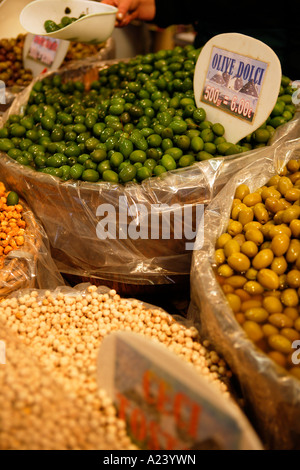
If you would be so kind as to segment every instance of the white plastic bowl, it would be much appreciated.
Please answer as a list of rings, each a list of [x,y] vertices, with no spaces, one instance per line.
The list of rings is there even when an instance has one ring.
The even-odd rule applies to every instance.
[[[20,15],[20,22],[24,29],[33,34],[47,36],[60,39],[72,41],[92,43],[99,43],[104,41],[110,37],[114,29],[117,8],[94,1],[80,0],[35,0],[26,6],[22,11]],[[58,24],[63,16],[78,17],[82,14],[86,15],[75,22],[57,31],[50,33],[45,32],[44,24],[46,20],[52,20]],[[65,13],[66,8],[70,8],[71,12],[69,15]]]

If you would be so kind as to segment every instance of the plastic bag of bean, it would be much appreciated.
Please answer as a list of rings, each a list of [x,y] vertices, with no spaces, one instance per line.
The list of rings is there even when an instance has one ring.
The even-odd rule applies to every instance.
[[[149,64],[156,56],[145,57],[145,63],[126,67],[127,61],[93,62],[83,61],[71,70],[67,69],[43,76],[62,87],[64,94],[62,104],[67,113],[49,113],[43,121],[47,140],[51,134],[51,149],[62,143],[62,126],[66,132],[68,164],[58,168],[45,166],[44,155],[35,158],[41,166],[38,171],[28,165],[22,165],[2,152],[0,159],[0,169],[6,181],[14,188],[19,187],[30,206],[43,223],[51,245],[53,257],[61,272],[68,276],[71,282],[91,281],[114,286],[119,292],[121,285],[127,294],[133,295],[138,289],[152,291],[158,285],[169,287],[180,285],[188,288],[192,249],[188,247],[194,240],[197,222],[197,214],[226,183],[233,174],[251,161],[258,161],[270,152],[268,147],[259,148],[243,153],[206,159],[209,155],[204,151],[191,166],[184,166],[194,160],[187,145],[192,144],[195,151],[204,148],[204,141],[197,139],[192,143],[194,133],[199,131],[200,125],[206,126],[209,116],[203,124],[200,110],[196,110],[197,123],[189,121],[189,135],[180,134],[188,124],[184,120],[182,125],[169,128],[170,114],[159,116],[164,124],[158,124],[155,131],[145,124],[155,112],[159,114],[158,105],[164,106],[163,100],[157,103],[155,98],[164,92],[166,84],[164,80],[158,82],[156,93],[142,89],[138,79],[147,80],[146,71],[152,70],[153,65]],[[124,84],[136,92],[126,92],[126,99],[133,100],[135,96],[152,96],[154,109],[147,98],[140,99],[146,110],[133,108],[131,118],[127,111],[133,103],[126,101],[122,115],[122,104],[113,102],[109,107],[105,95],[107,83],[116,88]],[[32,110],[44,105],[45,95],[40,92],[39,77],[14,101],[3,121],[25,109],[33,87],[35,96]],[[168,171],[161,165],[155,165],[162,174],[142,179],[152,174],[139,159],[144,160],[146,154],[150,166],[160,161],[163,150],[172,152],[175,139],[180,138],[182,149],[177,146],[176,159],[182,154],[183,160],[177,165],[171,154],[163,159]],[[293,138],[300,126],[299,115],[275,130],[272,140],[272,146],[277,146],[277,136],[281,139]],[[137,134],[132,135],[126,124],[133,126],[138,125],[144,132],[152,134],[137,141]],[[121,152],[117,151],[116,135],[125,129],[127,137]],[[86,100],[80,96],[83,85],[90,86],[95,94]],[[175,108],[170,111],[192,113],[193,107],[181,108],[175,95]],[[57,150],[57,155],[49,160],[54,166],[67,157]],[[102,98],[100,113],[94,115],[95,97]],[[192,88],[184,99],[183,103],[192,103]],[[55,129],[51,130],[54,114],[65,123],[55,122]],[[170,232],[170,236],[162,234],[164,220]],[[71,94],[76,100],[74,112],[69,100]],[[84,143],[84,155],[78,155],[78,146]],[[68,91],[71,81],[75,81],[75,92]],[[123,164],[127,165],[121,176],[116,173]],[[54,106],[55,94],[46,98]],[[129,167],[128,152],[134,153]],[[207,143],[211,151],[215,151],[215,144]],[[146,121],[137,123],[140,113]],[[133,176],[139,173],[140,180],[132,181]],[[98,180],[98,176],[105,174],[108,179]],[[65,171],[63,179],[54,175]],[[217,126],[217,133],[221,134],[222,126]],[[217,142],[222,142],[223,136],[219,134]],[[94,156],[93,145],[99,145]],[[191,86],[192,82],[188,79],[185,86]],[[85,108],[78,107],[79,103],[85,103]],[[177,226],[174,219],[183,221]],[[108,218],[104,211],[110,208]],[[39,110],[35,115],[35,119],[39,119]],[[91,113],[86,119],[85,112]]]
[[[94,391],[95,387],[90,386],[86,393],[76,395],[67,383],[60,377],[53,377],[50,364],[52,359],[50,356],[48,363],[42,363],[43,350],[38,351],[28,347],[25,337],[15,332],[0,320],[1,355],[0,368],[0,392],[1,402],[6,405],[0,408],[0,450],[107,450],[111,449],[124,450],[137,449],[126,434],[124,422],[116,418],[113,405],[103,390]]]
[[[56,266],[51,257],[48,239],[43,227],[23,200],[19,198],[18,194],[7,189],[1,181],[0,184],[0,299],[21,288],[32,287],[54,288],[58,285],[63,284],[63,280]]]
[[[122,449],[135,449],[126,432],[125,422],[119,419],[111,400],[103,390],[97,388],[97,359],[99,348],[104,337],[114,331],[132,331],[159,342],[177,355],[179,360],[191,365],[197,373],[228,400],[232,401],[231,372],[224,360],[205,341],[201,341],[197,330],[186,318],[173,317],[161,309],[134,299],[122,298],[113,290],[81,283],[74,288],[61,286],[53,290],[22,289],[10,295],[0,303],[0,341],[5,343],[6,357],[0,356],[0,395],[7,404],[0,411],[0,448],[27,449],[37,448]],[[37,433],[40,428],[46,431]],[[60,423],[58,432],[56,423]]]
[[[299,281],[299,171],[300,141],[296,139],[270,149],[265,158],[245,166],[243,170],[237,172],[207,207],[204,216],[204,242],[202,248],[194,251],[191,272],[191,302],[187,318],[200,322],[202,334],[209,338],[216,349],[222,354],[240,383],[250,416],[267,447],[274,449],[299,449],[300,437],[300,387],[297,350],[299,346]]]

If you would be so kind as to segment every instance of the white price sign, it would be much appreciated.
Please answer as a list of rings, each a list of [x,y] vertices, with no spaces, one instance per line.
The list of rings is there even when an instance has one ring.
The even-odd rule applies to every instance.
[[[194,79],[194,92],[197,106],[204,108],[210,121],[219,122],[224,125],[226,132],[225,136],[228,141],[235,143],[262,125],[270,114],[277,100],[281,79],[281,68],[279,60],[274,51],[265,44],[253,38],[236,33],[227,33],[216,36],[206,43],[200,54],[196,65]]]
[[[35,35],[32,42],[28,52],[28,57],[33,59],[49,67],[52,65],[55,59],[58,49],[60,43],[59,39],[50,38],[43,36]]]

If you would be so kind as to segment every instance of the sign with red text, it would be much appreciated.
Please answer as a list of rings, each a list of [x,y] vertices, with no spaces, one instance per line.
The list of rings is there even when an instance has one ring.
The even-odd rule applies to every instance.
[[[51,38],[44,36],[35,35],[31,44],[27,55],[28,57],[49,67],[52,65],[55,59],[58,49],[60,43],[60,39]]]
[[[59,68],[64,59],[69,47],[69,41],[66,41],[39,35],[27,34],[25,39],[23,51],[23,60],[25,68],[31,69],[34,76],[37,76],[41,73],[50,70],[55,70]]]
[[[235,143],[262,125],[270,114],[277,100],[281,81],[281,66],[278,58],[272,49],[262,42],[250,37],[236,33],[227,33],[216,36],[206,43],[200,54],[195,68],[194,83],[195,100],[198,107],[203,107],[207,114],[207,120],[214,122],[220,122],[225,128],[225,138],[230,142]]]
[[[103,340],[98,357],[98,386],[106,390],[117,406],[119,418],[126,420],[128,434],[140,449],[155,450],[247,449],[261,449],[260,442],[247,420],[235,403],[222,395],[217,388],[194,371],[191,365],[186,363],[162,345],[135,333],[127,332],[114,332]]]

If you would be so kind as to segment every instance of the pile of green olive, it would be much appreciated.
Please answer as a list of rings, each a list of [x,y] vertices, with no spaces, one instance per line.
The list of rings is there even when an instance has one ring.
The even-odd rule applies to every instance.
[[[194,69],[200,50],[190,45],[138,56],[126,62],[120,62],[100,70],[98,79],[92,82],[89,90],[85,90],[84,82],[78,81],[63,81],[59,74],[47,77],[34,84],[24,115],[12,115],[0,131],[0,149],[21,164],[66,180],[70,179],[97,182],[125,183],[130,182],[138,183],[152,176],[158,176],[168,171],[190,166],[195,162],[244,152],[261,145],[261,131],[275,129],[271,124],[273,117],[251,136],[251,142],[235,144],[226,141],[224,136],[225,130],[221,124],[209,121],[203,108],[197,108],[194,100],[193,83]],[[295,110],[290,104],[290,113],[284,113],[284,123],[293,117]],[[283,81],[291,82],[283,76]]]
[[[266,185],[251,194],[247,185],[242,184],[236,190],[227,231],[218,238],[216,245],[215,259],[218,279],[237,320],[241,325],[251,340],[273,360],[292,374],[300,379],[300,366],[294,356],[293,342],[300,340],[300,174],[300,161],[290,160],[282,173],[271,178]]]
[[[71,24],[81,18],[85,16],[85,14],[81,14],[78,18],[66,16],[62,17],[60,23],[57,24],[57,23],[52,20],[47,20],[44,22],[44,26],[45,30],[47,33],[51,33],[59,30]]]

